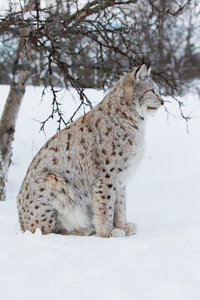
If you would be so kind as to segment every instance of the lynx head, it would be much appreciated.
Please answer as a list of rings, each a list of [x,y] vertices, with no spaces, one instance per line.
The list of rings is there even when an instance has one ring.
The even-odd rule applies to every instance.
[[[154,81],[150,76],[151,71],[151,67],[148,67],[144,64],[131,73],[135,82],[134,88],[135,96],[137,97],[138,101],[139,108],[143,114],[147,114],[152,115],[157,111],[160,106],[164,104],[164,102],[159,93],[159,89],[157,85]]]

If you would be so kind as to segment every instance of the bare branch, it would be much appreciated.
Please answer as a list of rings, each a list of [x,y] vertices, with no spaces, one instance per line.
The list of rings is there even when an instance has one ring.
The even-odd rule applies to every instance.
[[[101,12],[107,8],[112,7],[116,5],[123,5],[128,4],[137,3],[137,0],[126,0],[122,1],[114,0],[105,0],[101,1],[95,0],[96,1],[89,2],[80,10],[77,11],[70,19],[70,21],[74,20],[78,23],[82,21],[89,16]]]

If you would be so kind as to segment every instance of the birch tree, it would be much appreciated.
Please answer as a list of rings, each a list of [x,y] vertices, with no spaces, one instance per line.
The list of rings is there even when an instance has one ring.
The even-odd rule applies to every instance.
[[[3,163],[2,158],[1,151],[0,153],[0,200],[2,201],[6,199],[6,190],[5,186],[6,182],[6,174],[5,172]]]
[[[30,25],[26,27],[22,27],[20,31],[20,36],[18,48],[16,57],[15,62],[13,68],[13,78],[10,87],[10,89],[2,115],[0,122],[0,183],[0,200],[5,200],[5,181],[7,177],[8,170],[11,162],[12,150],[12,144],[14,137],[16,122],[22,101],[25,91],[27,82],[30,72],[31,50],[31,45],[29,42]],[[37,9],[37,5],[39,5],[39,1],[31,0],[26,1],[24,8],[22,11],[22,21],[25,16],[25,14],[34,10]]]

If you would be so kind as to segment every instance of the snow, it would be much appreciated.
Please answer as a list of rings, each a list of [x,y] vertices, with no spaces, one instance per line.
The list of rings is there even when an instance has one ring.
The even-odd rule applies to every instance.
[[[128,220],[136,222],[138,226],[138,233],[134,236],[116,239],[104,239],[93,236],[89,237],[66,236],[51,234],[43,236],[38,229],[34,235],[29,232],[22,233],[19,225],[16,206],[16,196],[30,161],[46,140],[44,134],[39,132],[40,124],[32,119],[44,120],[51,108],[47,104],[49,95],[40,103],[41,88],[28,87],[19,116],[13,148],[13,163],[10,169],[7,187],[7,201],[0,203],[0,300],[7,300],[63,300],[89,299],[105,300],[109,299],[142,300],[199,300],[200,288],[200,203],[199,199],[200,191],[200,138],[199,134],[200,118],[195,118],[190,121],[190,134],[186,133],[185,123],[179,119],[170,118],[169,125],[163,107],[154,118],[150,118],[147,125],[146,140],[146,152],[137,172],[130,181],[127,194]],[[67,93],[62,95],[63,108],[69,115],[76,105],[73,100],[69,102],[71,95]],[[0,110],[1,112],[8,92],[8,86],[0,86],[1,92]],[[52,121],[46,128],[47,139],[54,134],[57,126],[56,121]],[[102,92],[86,91],[96,101],[102,98]],[[188,101],[195,96],[188,96]],[[197,99],[194,105],[199,106]],[[195,111],[196,116],[200,111]]]

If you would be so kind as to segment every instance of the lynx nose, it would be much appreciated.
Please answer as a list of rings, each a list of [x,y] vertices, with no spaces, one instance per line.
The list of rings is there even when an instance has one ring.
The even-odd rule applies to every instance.
[[[164,106],[164,100],[160,97],[159,96],[159,100],[162,106],[163,104]]]

